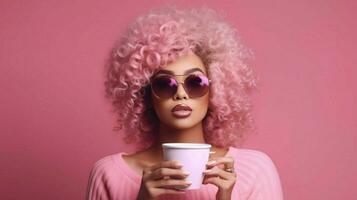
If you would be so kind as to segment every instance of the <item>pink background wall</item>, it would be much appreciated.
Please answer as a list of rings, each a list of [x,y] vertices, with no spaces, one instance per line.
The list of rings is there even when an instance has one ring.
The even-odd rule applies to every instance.
[[[0,150],[0,189],[1,199],[83,199],[90,169],[93,163],[103,156],[121,151],[130,151],[134,148],[121,144],[119,136],[112,131],[114,117],[110,112],[110,105],[104,100],[103,75],[104,61],[112,44],[123,29],[135,16],[160,5],[163,1],[88,1],[84,0],[68,1],[27,1],[1,0],[0,5],[0,116],[1,131]],[[251,62],[261,78],[261,92],[254,95],[255,113],[259,134],[251,137],[243,147],[264,151],[272,157],[279,171],[286,200],[299,200],[355,199],[357,195],[355,184],[357,180],[356,141],[356,72],[355,38],[357,34],[355,20],[357,6],[353,1],[311,0],[290,1],[280,0],[270,1],[247,0],[243,1],[192,1],[176,1],[179,6],[189,2],[193,6],[205,5],[227,13],[227,19],[237,27],[245,44],[255,51],[256,59]]]

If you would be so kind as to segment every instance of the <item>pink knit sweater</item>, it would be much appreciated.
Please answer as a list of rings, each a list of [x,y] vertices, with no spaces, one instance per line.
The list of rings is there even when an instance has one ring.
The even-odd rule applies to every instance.
[[[282,188],[277,170],[273,162],[268,155],[260,151],[247,149],[238,149],[231,146],[225,156],[232,156],[235,160],[235,170],[237,174],[237,180],[234,187],[231,198],[233,200],[283,200]],[[141,176],[128,166],[126,162],[122,158],[122,154],[128,153],[122,152],[103,157],[95,163],[91,171],[88,183],[86,198],[88,200],[135,200],[139,190],[141,181]],[[161,196],[159,199],[181,200],[215,200],[217,189],[216,185],[207,184],[196,190],[188,190],[185,194]]]

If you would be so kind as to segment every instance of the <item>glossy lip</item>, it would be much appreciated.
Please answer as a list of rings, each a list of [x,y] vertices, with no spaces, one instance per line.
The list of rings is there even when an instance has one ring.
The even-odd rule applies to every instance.
[[[192,111],[192,109],[188,106],[183,104],[179,104],[177,105],[174,107],[173,107],[171,111],[173,112],[178,111],[186,110],[187,111]]]
[[[193,111],[179,110],[181,111],[176,111],[172,112],[173,116],[177,118],[186,118],[190,116],[192,112]]]

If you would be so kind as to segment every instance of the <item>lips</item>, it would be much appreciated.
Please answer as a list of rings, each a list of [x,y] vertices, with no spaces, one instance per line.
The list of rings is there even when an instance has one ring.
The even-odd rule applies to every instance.
[[[180,104],[176,105],[171,111],[173,112],[178,111],[183,111],[181,110],[188,111],[192,111],[192,109],[188,106]]]
[[[191,115],[192,109],[188,106],[180,104],[177,105],[171,110],[173,115],[178,118],[185,118]]]

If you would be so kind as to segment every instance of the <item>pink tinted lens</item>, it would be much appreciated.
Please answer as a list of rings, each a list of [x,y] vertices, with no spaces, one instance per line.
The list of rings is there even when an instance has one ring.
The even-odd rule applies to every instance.
[[[155,94],[156,95],[161,98],[167,98],[171,97],[176,93],[178,85],[175,79],[169,76],[160,76],[155,78],[154,78],[151,85],[152,89]]]
[[[208,92],[209,88],[209,82],[208,77],[207,77],[204,75],[189,75],[185,80],[184,86],[186,91],[190,97],[191,98],[195,98],[203,96]]]

